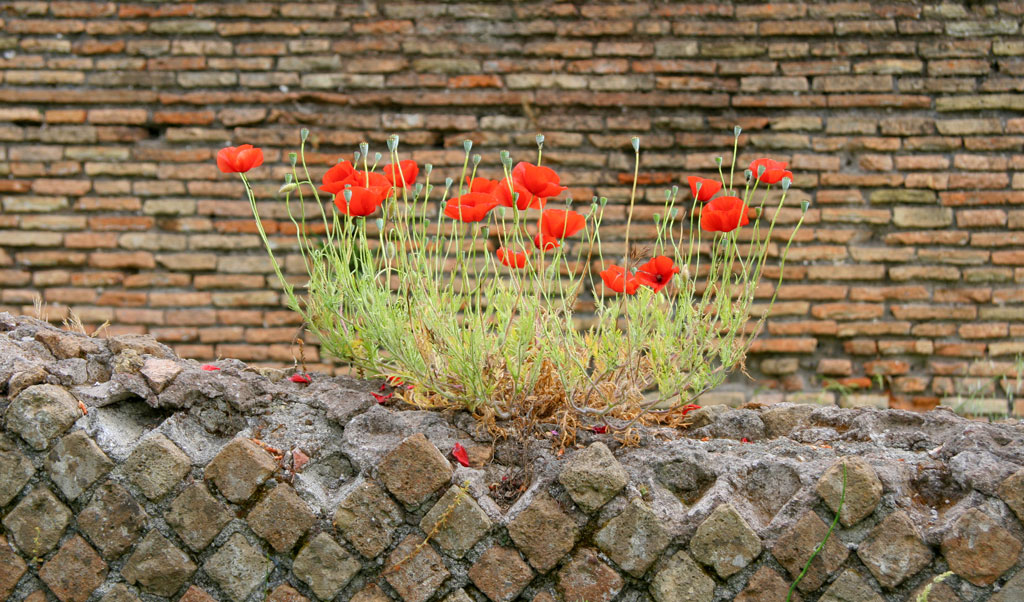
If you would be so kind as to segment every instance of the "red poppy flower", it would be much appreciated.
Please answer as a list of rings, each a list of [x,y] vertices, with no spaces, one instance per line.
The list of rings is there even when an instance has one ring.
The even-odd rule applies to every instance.
[[[546,199],[533,194],[523,185],[513,179],[511,192],[509,188],[508,178],[504,178],[498,182],[493,192],[502,206],[511,207],[514,205],[518,210],[524,210],[529,208],[536,209],[543,209],[546,203]],[[514,204],[513,202],[513,194],[518,194]]]
[[[700,219],[701,229],[712,232],[729,232],[737,228],[748,224],[747,207],[740,198],[732,196],[722,196],[711,201],[702,208]]]
[[[767,184],[775,184],[779,182],[784,178],[794,179],[792,172],[787,170],[788,162],[781,162],[766,158],[761,158],[752,162],[749,167],[754,177],[762,183]],[[761,166],[764,166],[764,172],[758,177],[758,173]]]
[[[512,171],[513,180],[521,185],[533,195],[544,198],[555,197],[568,188],[561,185],[559,177],[555,171],[545,166],[538,166],[523,162],[519,162]]]
[[[607,425],[600,425],[598,426],[593,426],[591,429],[594,433],[599,434],[603,434],[607,433],[608,428]]]
[[[203,364],[205,365],[201,365],[201,369],[205,371],[218,371],[221,369],[220,368],[214,365],[208,364]]]
[[[390,187],[375,187],[367,188],[360,186],[348,186],[335,194],[334,203],[341,214],[357,217],[363,217],[373,214],[382,203],[390,191]],[[350,191],[351,197],[347,200],[344,195],[346,190]],[[337,185],[332,183],[332,187]]]
[[[688,404],[683,406],[682,411],[682,415],[687,415],[690,411],[699,410],[701,406],[694,404]]]
[[[291,382],[299,384],[307,384],[311,383],[311,376],[308,374],[301,374],[295,373],[290,378]]]
[[[629,295],[635,294],[641,283],[635,276],[631,274],[627,275],[625,270],[620,266],[612,265],[599,273],[605,285],[612,290],[619,293],[625,292]]]
[[[382,405],[391,400],[394,394],[389,392],[387,395],[378,394],[380,393],[370,392],[371,396],[373,396],[377,403]]]
[[[692,194],[696,200],[703,202],[710,200],[722,187],[722,183],[716,180],[708,179],[690,175],[687,179]],[[698,184],[700,185],[699,193],[697,188]]]
[[[332,167],[324,174],[322,183],[324,187],[326,187],[336,182],[343,182],[356,171],[355,170],[351,162],[347,160],[345,160]]]
[[[412,160],[402,160],[397,165],[391,164],[385,165],[382,171],[384,175],[392,185],[397,186],[399,181],[403,181],[406,188],[411,186],[415,181],[419,171],[419,168],[416,162]]]
[[[217,156],[217,164],[220,170],[224,173],[243,173],[261,165],[264,159],[263,152],[260,148],[255,148],[251,145],[246,144],[236,147],[226,147],[219,150]]]
[[[666,256],[656,256],[638,268],[636,275],[637,280],[643,285],[653,288],[655,292],[662,290],[670,281],[675,274],[680,272],[680,268],[674,264],[673,260]]]
[[[474,192],[490,194],[497,196],[497,187],[500,181],[479,177],[471,178],[467,175],[467,185],[469,188],[469,192]]]
[[[460,443],[456,442],[453,447],[452,455],[462,466],[467,467],[469,466],[469,459],[467,450]]]
[[[542,213],[539,225],[539,232],[534,238],[534,243],[537,248],[545,251],[556,248],[561,246],[561,240],[576,233],[585,226],[585,218],[575,211],[550,209]]]
[[[506,266],[517,269],[523,269],[527,263],[528,253],[521,251],[511,251],[504,247],[502,247],[496,250],[496,255],[500,263]]]
[[[498,200],[492,194],[469,192],[450,201],[445,208],[445,215],[452,219],[468,223],[482,221],[493,208],[498,205]]]

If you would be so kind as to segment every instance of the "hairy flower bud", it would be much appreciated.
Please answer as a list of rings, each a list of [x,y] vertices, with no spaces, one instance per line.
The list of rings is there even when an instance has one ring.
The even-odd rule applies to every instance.
[[[467,155],[471,151],[473,144],[472,140],[468,139],[466,139],[463,143],[464,148]]]

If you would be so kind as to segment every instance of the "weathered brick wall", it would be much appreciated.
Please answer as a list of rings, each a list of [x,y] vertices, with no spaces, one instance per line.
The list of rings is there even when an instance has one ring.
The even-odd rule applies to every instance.
[[[320,170],[367,139],[380,149],[387,134],[398,131],[413,157],[442,169],[462,162],[461,141],[470,137],[492,166],[501,147],[525,157],[538,130],[547,134],[546,161],[558,167],[578,199],[598,194],[623,203],[631,134],[643,138],[645,199],[660,199],[664,187],[696,172],[708,175],[711,157],[728,153],[733,124],[744,126],[742,163],[762,154],[789,160],[796,175],[794,201],[810,200],[812,209],[792,254],[776,311],[748,366],[760,387],[815,391],[830,385],[870,387],[875,396],[860,401],[925,407],[958,394],[984,398],[990,411],[1006,411],[1005,392],[997,377],[1011,372],[1013,355],[1024,350],[1024,178],[1015,172],[1024,164],[1024,40],[1020,2],[880,2],[762,4],[734,2],[510,3],[139,3],[7,1],[0,8],[0,195],[0,308],[28,313],[37,292],[50,306],[51,319],[70,307],[90,325],[110,320],[113,333],[150,332],[189,358],[235,357],[258,362],[292,362],[297,322],[283,309],[237,181],[217,173],[212,156],[223,144],[255,143],[268,149],[264,198],[271,198],[284,154],[295,145],[300,124],[315,130],[313,162]],[[270,201],[263,213],[276,243],[287,249],[291,239],[278,207]],[[318,362],[316,346],[307,346],[307,359]]]
[[[1024,597],[1024,432],[1017,423],[978,424],[942,409],[925,413],[776,404],[746,410],[712,406],[693,412],[690,429],[638,429],[636,445],[621,446],[616,434],[578,430],[578,443],[560,451],[544,426],[496,442],[469,413],[416,411],[401,404],[378,405],[366,382],[316,375],[309,384],[292,383],[281,370],[259,371],[236,360],[223,360],[211,371],[146,337],[92,338],[59,330],[36,320],[0,312],[0,600],[34,602],[245,601],[460,602],[714,602],[782,602],[819,544],[826,542],[796,587],[795,600],[913,601],[938,576],[950,572],[928,600],[1016,602]],[[467,449],[464,465],[454,460],[456,444]]]

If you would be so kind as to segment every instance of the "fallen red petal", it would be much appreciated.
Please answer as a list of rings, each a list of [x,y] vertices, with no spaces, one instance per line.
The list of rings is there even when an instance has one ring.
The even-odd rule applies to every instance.
[[[391,393],[384,395],[377,393],[371,392],[371,394],[376,400],[378,404],[383,404],[389,400],[393,397],[393,393]]]
[[[310,458],[304,453],[300,450],[295,450],[292,455],[293,461],[293,472],[300,472],[302,468],[305,464],[309,462]]]
[[[201,366],[201,369],[205,371],[216,371],[220,370],[220,368],[214,365],[209,364],[205,364]]]
[[[592,431],[595,433],[600,434],[604,434],[606,433],[608,428],[607,425],[599,425],[601,426],[596,426],[592,427]]]
[[[293,374],[289,379],[294,383],[305,384],[309,384],[311,381],[311,376],[308,374]]]
[[[468,467],[469,463],[468,453],[464,447],[460,443],[456,442],[451,453],[454,458],[463,466]]]
[[[751,442],[748,438],[744,437],[742,438],[741,439],[741,443],[751,443]]]

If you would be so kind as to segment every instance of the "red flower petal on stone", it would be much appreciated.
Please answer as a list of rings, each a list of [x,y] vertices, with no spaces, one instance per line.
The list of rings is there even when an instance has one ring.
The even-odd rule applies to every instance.
[[[592,431],[597,434],[604,434],[606,433],[608,429],[607,425],[599,425],[601,426],[596,426],[592,427]]]
[[[460,443],[456,442],[451,453],[452,455],[462,466],[467,467],[469,466],[469,459],[467,450]]]
[[[291,382],[299,384],[307,384],[311,383],[311,376],[308,374],[301,374],[295,373],[290,378]]]
[[[688,404],[683,406],[682,416],[683,414],[684,416],[691,411],[697,410],[701,408],[701,406],[694,404]]]
[[[205,364],[201,366],[201,369],[205,371],[216,371],[220,370],[220,368],[214,365],[209,364]]]
[[[374,397],[378,404],[383,404],[388,401],[393,397],[393,393],[388,393],[386,396],[378,393],[372,392],[370,394]]]

